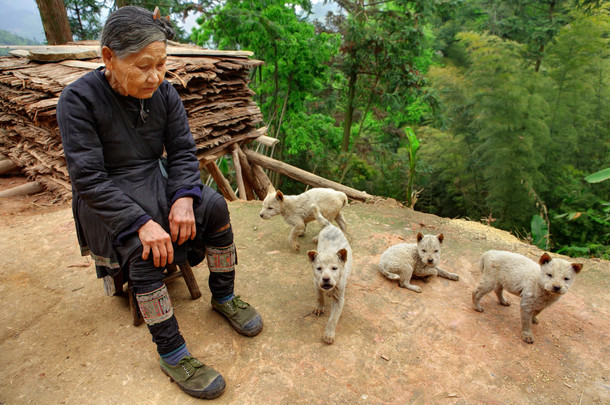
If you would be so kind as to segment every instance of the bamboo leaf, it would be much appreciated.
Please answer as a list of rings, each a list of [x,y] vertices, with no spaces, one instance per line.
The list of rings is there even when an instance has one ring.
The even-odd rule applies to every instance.
[[[549,234],[547,225],[543,218],[539,215],[533,215],[531,222],[531,231],[534,244],[538,247],[542,249],[548,249],[548,242]]]
[[[585,178],[586,181],[590,183],[596,183],[610,179],[610,168],[607,168],[592,174],[586,177]]]

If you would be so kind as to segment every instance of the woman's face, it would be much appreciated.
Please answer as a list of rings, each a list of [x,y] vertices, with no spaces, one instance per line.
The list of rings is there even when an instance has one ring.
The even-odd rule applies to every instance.
[[[105,47],[102,50],[102,54],[106,68],[106,76],[113,89],[123,96],[130,96],[141,99],[146,99],[151,97],[161,83],[163,82],[166,70],[166,43],[159,41],[152,43],[138,52],[119,59],[109,48]]]

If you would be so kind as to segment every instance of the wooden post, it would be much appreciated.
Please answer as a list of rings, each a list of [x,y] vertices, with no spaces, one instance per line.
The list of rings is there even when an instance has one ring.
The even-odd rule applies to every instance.
[[[222,174],[215,162],[212,161],[205,164],[206,168],[216,183],[219,189],[225,198],[230,201],[234,201],[238,199],[233,190],[230,184],[226,178]]]
[[[251,168],[252,166],[253,173],[261,185],[261,186],[265,192],[265,196],[267,193],[267,191],[272,184],[271,180],[268,177],[264,171],[259,165],[252,163],[251,164]]]
[[[306,171],[260,154],[250,150],[246,150],[245,153],[249,161],[260,165],[266,168],[270,169],[306,184],[316,187],[322,187],[331,188],[345,193],[349,198],[354,200],[365,201],[373,197],[365,192],[354,189],[333,181],[318,176]]]
[[[244,184],[240,162],[237,150],[237,145],[233,144],[231,148],[231,153],[237,181],[239,193],[239,198],[242,199],[247,200],[246,190]]]
[[[237,146],[237,150],[242,169],[242,172],[244,176],[244,180],[249,182],[252,188],[260,200],[264,200],[267,194],[266,188],[262,186],[257,178],[254,173],[251,165],[242,149]]]

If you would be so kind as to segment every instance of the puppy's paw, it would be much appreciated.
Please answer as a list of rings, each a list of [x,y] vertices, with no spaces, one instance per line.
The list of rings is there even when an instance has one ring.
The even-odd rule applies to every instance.
[[[293,243],[293,249],[298,253],[300,250],[300,244],[296,243]]]
[[[459,281],[459,275],[453,273],[449,273],[448,277],[447,278],[454,281]]]
[[[405,288],[418,293],[421,293],[421,288],[418,286],[413,285],[409,284],[401,283],[399,281],[399,286],[403,288]]]
[[[484,309],[479,305],[473,305],[473,309],[478,312],[484,312]]]
[[[500,303],[499,301],[500,305],[506,306],[510,306],[511,304],[510,302],[503,300],[505,301],[500,301]]]
[[[523,340],[527,343],[532,344],[534,343],[534,338],[532,333],[530,332],[522,332],[522,336]]]
[[[537,318],[538,317],[533,317],[532,319],[532,323],[534,324],[538,324],[539,322]]]
[[[318,316],[319,316],[323,314],[324,312],[324,308],[320,308],[318,307],[316,308],[311,312],[315,315]]]
[[[323,339],[324,343],[329,344],[329,345],[334,343],[334,333],[330,334],[331,333],[326,332],[323,337]]]

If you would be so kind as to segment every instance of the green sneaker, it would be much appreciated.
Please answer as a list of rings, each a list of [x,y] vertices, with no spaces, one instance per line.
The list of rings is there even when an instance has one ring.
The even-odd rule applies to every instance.
[[[213,297],[211,303],[213,308],[228,320],[236,331],[243,335],[251,337],[257,335],[263,329],[263,323],[260,314],[249,304],[241,300],[239,296],[235,296],[233,299],[223,304],[219,304]]]
[[[160,363],[161,370],[169,377],[171,382],[176,382],[180,388],[188,394],[194,397],[206,399],[214,399],[221,395],[224,391],[226,384],[222,376],[214,369],[205,365],[192,356],[184,356],[176,366],[171,366],[161,358]]]

